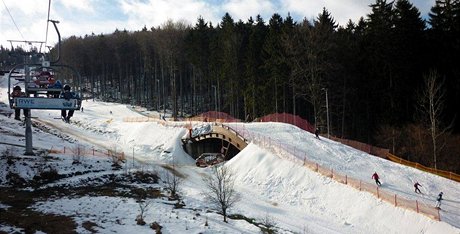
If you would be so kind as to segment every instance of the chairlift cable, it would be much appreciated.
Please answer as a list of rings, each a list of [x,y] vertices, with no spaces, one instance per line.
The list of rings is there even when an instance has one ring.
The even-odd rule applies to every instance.
[[[45,40],[45,49],[46,51],[47,43],[48,31],[50,16],[50,12],[51,0],[49,0],[48,10],[47,17],[46,27]]]
[[[23,35],[19,29],[19,28],[16,23],[7,6],[4,0],[2,0],[3,4],[11,19],[17,30],[21,36],[24,41],[25,39]]]

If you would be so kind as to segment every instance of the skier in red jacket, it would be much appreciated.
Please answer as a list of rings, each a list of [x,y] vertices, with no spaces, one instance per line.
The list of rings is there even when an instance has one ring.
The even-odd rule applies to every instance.
[[[372,179],[374,179],[377,185],[380,186],[381,184],[379,180],[379,177],[377,173],[376,172],[372,175]]]

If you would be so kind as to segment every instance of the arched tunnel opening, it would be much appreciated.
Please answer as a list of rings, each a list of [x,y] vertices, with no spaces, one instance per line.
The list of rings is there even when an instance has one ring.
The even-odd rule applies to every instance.
[[[206,153],[222,153],[225,157],[226,162],[231,159],[241,151],[229,142],[227,140],[215,138],[207,138],[197,141],[188,140],[184,142],[183,147],[184,149],[193,159],[197,159],[201,154]]]

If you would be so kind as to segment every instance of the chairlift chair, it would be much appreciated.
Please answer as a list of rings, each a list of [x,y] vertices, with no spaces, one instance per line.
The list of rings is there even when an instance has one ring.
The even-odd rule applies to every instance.
[[[29,58],[36,58],[40,57],[43,59],[44,55],[40,53],[30,53],[25,56],[26,63],[15,65],[8,74],[8,95],[10,102],[10,107],[14,109],[37,109],[60,110],[79,110],[81,107],[81,101],[82,97],[80,85],[81,77],[77,70],[70,66],[62,64],[58,64],[59,58],[60,44],[61,40],[59,31],[56,25],[57,21],[48,20],[53,23],[59,38],[57,59],[54,61],[41,60],[41,64],[30,62],[28,62]],[[55,72],[61,69],[68,69],[73,77],[77,79],[73,84],[73,91],[77,94],[76,98],[68,99],[59,98],[59,94],[63,91],[61,87],[52,87],[56,83]],[[26,77],[24,81],[25,93],[25,97],[12,97],[11,92],[11,80],[12,74],[19,68],[24,68]],[[28,72],[29,68],[34,68],[30,70],[34,73]]]
[[[9,86],[8,94],[10,101],[10,107],[13,109],[17,108],[24,109],[37,109],[60,110],[79,110],[81,107],[81,91],[78,85],[76,89],[74,85],[74,90],[77,98],[66,100],[59,97],[60,93],[63,91],[62,87],[55,87],[56,81],[54,74],[48,71],[44,72],[33,73],[34,76],[30,79],[25,79],[24,83],[25,95],[20,97],[13,97],[11,94],[11,75],[15,68],[8,74]],[[75,70],[68,66],[60,65],[61,67],[70,68],[79,82],[80,76]],[[51,66],[48,70],[52,71],[54,70]]]

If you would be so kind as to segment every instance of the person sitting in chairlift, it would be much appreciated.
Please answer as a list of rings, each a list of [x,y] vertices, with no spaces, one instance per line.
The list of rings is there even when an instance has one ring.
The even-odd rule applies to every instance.
[[[67,100],[78,98],[79,98],[77,94],[75,92],[71,92],[70,89],[71,89],[69,85],[65,84],[63,89],[65,90],[61,93],[60,98],[63,98]],[[61,115],[64,121],[68,123],[69,123],[70,119],[73,115],[74,111],[73,109],[70,109],[67,114],[67,110],[63,109],[65,110],[61,110]]]
[[[25,97],[26,96],[24,92],[22,92],[22,90],[20,86],[16,86],[13,88],[13,92],[11,94],[12,98],[23,97]],[[22,109],[16,108],[15,109],[15,115],[14,119],[17,120],[21,120],[20,117],[20,110]],[[23,110],[24,114],[24,117],[27,117],[27,110]]]
[[[57,80],[55,83],[51,84],[48,85],[48,89],[61,89],[63,88],[61,83],[60,80]],[[53,97],[55,98],[59,98],[60,95],[58,91],[56,94],[56,91],[48,91],[48,95]]]

